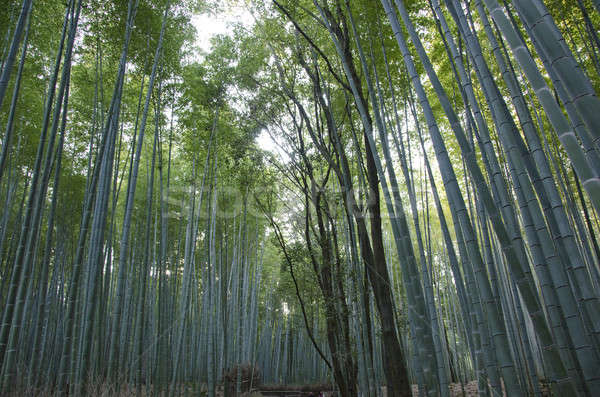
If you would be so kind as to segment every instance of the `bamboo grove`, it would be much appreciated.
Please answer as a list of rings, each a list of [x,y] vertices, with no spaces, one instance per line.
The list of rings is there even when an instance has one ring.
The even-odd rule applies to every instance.
[[[594,396],[600,387],[600,38],[600,2],[594,0],[291,0],[219,2],[207,0],[5,0],[0,3],[0,202],[0,395],[239,395],[260,385],[331,383],[338,396],[456,396],[475,390],[479,396]],[[198,48],[197,41],[209,27],[192,23],[201,14],[215,18],[239,9],[245,18],[210,40],[210,51]],[[252,370],[250,386],[241,368]]]

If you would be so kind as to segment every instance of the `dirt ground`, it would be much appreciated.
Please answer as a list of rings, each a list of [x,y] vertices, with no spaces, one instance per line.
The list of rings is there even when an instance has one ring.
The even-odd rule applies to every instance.
[[[478,389],[476,381],[472,381],[467,384],[462,389],[460,384],[456,383],[450,385],[451,393],[452,397],[478,397]],[[264,397],[260,392],[255,391],[251,393],[245,393],[240,397]],[[412,388],[414,397],[419,397],[417,385],[413,385]],[[382,387],[382,393],[383,397],[388,397],[387,392],[385,387]],[[323,397],[328,397],[332,396],[332,393],[325,393]],[[464,388],[464,394],[462,393]]]
[[[117,389],[106,385],[99,385],[86,395],[92,397],[128,397],[135,394],[135,388],[130,388],[125,385]],[[450,385],[451,393],[451,397],[478,397],[477,381],[473,381],[464,385],[464,395],[460,384],[454,383]],[[39,397],[52,396],[53,393],[42,390],[20,390],[22,391],[6,394],[6,397]],[[193,393],[200,391],[200,395],[206,392],[206,385],[202,385],[198,388],[192,387],[183,387],[181,391],[190,393],[194,395]],[[166,392],[148,391],[144,386],[142,389],[142,395],[154,394],[158,396],[166,396]],[[258,391],[242,393],[241,397],[265,397]],[[216,393],[217,397],[223,397],[223,391],[222,386],[217,388]],[[550,396],[546,386],[542,386],[542,396]],[[418,392],[417,385],[413,385],[413,397],[419,397]],[[382,386],[382,396],[387,397],[386,388]],[[332,397],[335,395],[327,391],[323,397]],[[504,397],[511,397],[504,394]]]
[[[472,381],[462,386],[458,383],[452,383],[450,386],[450,393],[452,397],[478,397],[478,386],[476,381]],[[245,394],[241,397],[262,397],[263,395],[258,392],[254,392],[250,394]],[[414,397],[419,397],[417,385],[413,385],[412,388]],[[382,397],[388,397],[385,386],[382,389]],[[328,397],[333,396],[333,393],[325,393],[323,397]],[[508,397],[505,393],[503,397]]]

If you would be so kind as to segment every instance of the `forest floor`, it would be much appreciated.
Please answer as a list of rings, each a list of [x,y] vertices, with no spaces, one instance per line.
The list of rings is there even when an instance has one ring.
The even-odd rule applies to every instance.
[[[98,385],[94,390],[86,392],[86,396],[91,397],[124,397],[136,394],[136,389],[131,387],[123,386],[117,389],[107,385]],[[472,381],[462,386],[458,383],[453,383],[450,385],[451,397],[478,397],[477,381]],[[22,390],[18,392],[5,394],[4,397],[47,397],[54,395],[54,393],[38,389],[33,390]],[[310,395],[308,391],[300,391],[298,386],[292,386],[280,385],[279,391],[288,391],[279,395],[282,397],[306,397]],[[271,394],[274,389],[269,392],[262,393],[258,390],[242,393],[241,397],[265,397],[269,396],[276,397],[276,394]],[[199,395],[204,396],[206,392],[206,385],[202,385],[199,390],[195,387],[189,387],[185,387],[180,391],[194,394],[199,392]],[[158,396],[168,395],[162,391],[149,391],[143,386],[140,393],[143,395],[154,394]],[[413,397],[419,397],[417,385],[412,385]],[[546,387],[542,384],[542,396],[551,396]],[[221,385],[216,392],[217,397],[224,397],[223,389]],[[333,397],[336,395],[331,392],[324,392],[323,397]],[[388,397],[385,386],[381,390],[382,397]],[[509,397],[505,393],[503,397]]]
[[[450,386],[450,393],[451,397],[479,397],[477,381],[472,381],[462,385],[459,383],[452,383]],[[243,394],[242,397],[264,397],[264,395],[257,391]],[[419,397],[418,387],[416,384],[412,385],[413,397]],[[541,386],[543,396],[550,396],[550,394],[545,386]],[[383,397],[388,397],[385,386],[381,388]],[[293,396],[304,397],[309,395],[307,391],[303,394],[294,394]],[[324,397],[335,396],[330,392],[324,393]],[[509,397],[504,392],[502,397]],[[290,393],[287,397],[292,397]]]
[[[475,380],[461,386],[461,383],[452,383],[450,386],[450,393],[451,397],[475,397],[479,396],[478,391],[478,386]],[[263,394],[258,391],[253,391],[251,392],[242,394],[242,397],[265,397],[265,394]],[[309,396],[309,392],[298,392],[298,394],[286,394],[285,397],[304,397]],[[419,397],[418,389],[418,385],[412,385],[413,397]],[[385,386],[381,388],[383,397],[388,397]],[[326,392],[322,395],[325,397],[332,397],[335,395],[330,392]],[[503,397],[508,397],[505,393]],[[280,390],[285,390],[284,388],[280,388]],[[221,393],[218,397],[222,397]],[[273,396],[270,393],[269,396]]]

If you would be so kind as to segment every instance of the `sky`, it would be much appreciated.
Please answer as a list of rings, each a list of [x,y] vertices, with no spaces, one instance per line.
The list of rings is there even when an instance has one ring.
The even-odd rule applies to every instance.
[[[214,12],[209,12],[193,16],[191,21],[197,32],[196,44],[204,51],[207,52],[210,50],[210,39],[214,36],[220,34],[227,34],[231,29],[230,25],[234,23],[241,22],[246,26],[251,26],[253,23],[253,18],[246,6],[240,5],[223,6],[223,10],[217,10]]]

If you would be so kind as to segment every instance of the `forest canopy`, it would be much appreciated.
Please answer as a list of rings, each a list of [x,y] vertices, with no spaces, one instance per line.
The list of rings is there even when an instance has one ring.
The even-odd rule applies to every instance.
[[[600,388],[600,1],[587,0],[0,0],[0,395],[189,395],[224,396],[326,393],[338,396],[594,396]]]

